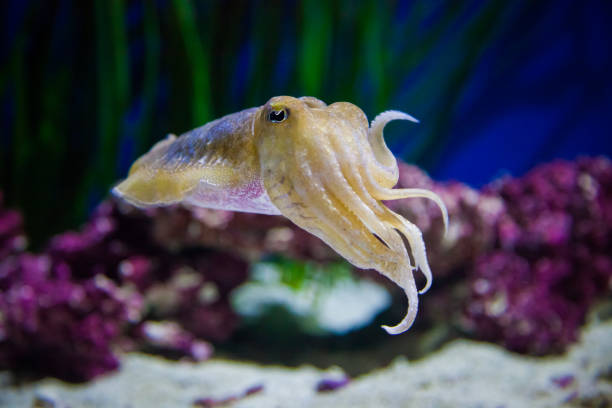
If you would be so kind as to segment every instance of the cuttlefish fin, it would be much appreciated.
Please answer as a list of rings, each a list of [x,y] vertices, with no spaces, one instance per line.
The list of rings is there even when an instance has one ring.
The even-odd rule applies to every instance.
[[[168,148],[177,138],[175,134],[168,134],[166,138],[158,142],[152,147],[147,155],[140,158],[131,167],[127,178],[114,187],[112,191],[114,195],[118,196],[132,204],[139,207],[159,206],[166,205],[181,201],[184,196],[185,192],[194,187],[194,181],[184,177],[182,181],[176,179],[177,173],[165,171],[162,167],[157,168],[153,166],[149,157],[153,155],[161,157],[167,152]]]
[[[144,168],[131,172],[129,176],[112,189],[113,194],[138,207],[142,208],[156,206],[164,206],[184,201],[188,194],[196,189],[203,175],[200,169],[192,168],[175,172],[160,168],[156,169],[152,168]]]

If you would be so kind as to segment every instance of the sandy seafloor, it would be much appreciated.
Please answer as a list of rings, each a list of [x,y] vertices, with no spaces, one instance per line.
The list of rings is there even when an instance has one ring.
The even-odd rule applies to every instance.
[[[205,398],[219,402],[228,397],[242,395],[247,389],[256,388],[259,392],[215,406],[248,407],[554,407],[612,407],[612,320],[591,323],[583,329],[580,341],[562,356],[539,358],[527,357],[511,353],[495,345],[464,340],[453,341],[438,351],[418,361],[408,361],[400,357],[391,365],[352,380],[348,385],[333,391],[317,392],[317,385],[322,380],[342,379],[345,375],[339,367],[322,370],[307,366],[294,369],[275,366],[265,366],[214,359],[199,363],[175,362],[147,355],[133,353],[124,355],[121,370],[84,385],[70,385],[51,378],[16,387],[10,373],[0,373],[0,407],[25,408],[111,407],[115,408],[194,407],[194,401]]]

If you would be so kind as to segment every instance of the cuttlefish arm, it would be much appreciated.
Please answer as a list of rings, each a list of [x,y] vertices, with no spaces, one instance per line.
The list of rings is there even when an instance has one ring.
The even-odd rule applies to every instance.
[[[442,210],[445,228],[449,219],[441,198],[425,189],[393,189],[399,178],[398,164],[384,142],[383,128],[391,120],[416,120],[409,115],[396,111],[383,112],[369,125],[365,114],[355,105],[341,102],[329,105],[313,97],[294,98],[284,96],[272,98],[266,105],[229,115],[175,139],[171,138],[161,142],[134,164],[127,179],[113,190],[116,194],[139,206],[163,205],[178,202],[186,202],[205,207],[283,215],[302,228],[317,236],[357,267],[375,269],[402,287],[408,299],[407,314],[397,326],[382,326],[390,334],[403,333],[414,323],[418,308],[418,291],[413,273],[420,269],[427,281],[422,293],[430,287],[432,279],[421,231],[413,224],[384,205],[382,201],[413,197],[431,198]],[[404,243],[404,237],[410,245],[410,255]]]

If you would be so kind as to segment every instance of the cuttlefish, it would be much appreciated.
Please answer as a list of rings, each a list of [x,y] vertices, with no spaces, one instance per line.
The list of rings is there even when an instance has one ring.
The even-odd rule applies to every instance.
[[[409,329],[416,318],[418,307],[418,294],[426,292],[431,285],[432,277],[421,232],[417,226],[385,206],[382,200],[422,197],[433,200],[442,211],[445,229],[448,223],[447,207],[433,191],[415,188],[394,189],[399,177],[397,161],[383,140],[383,127],[392,120],[418,121],[406,113],[392,110],[381,113],[369,124],[363,111],[352,103],[340,102],[329,105],[313,97],[278,96],[271,99],[264,105],[227,115],[177,137],[172,134],[156,144],[132,165],[128,177],[113,189],[114,194],[139,207],[159,206],[180,203],[210,208],[265,214],[283,215],[297,225],[318,237],[358,268],[375,269],[401,287],[408,298],[408,311],[397,326],[382,326],[389,334],[399,334]],[[419,269],[426,279],[424,287],[418,291],[413,273]],[[402,236],[406,239],[410,250],[409,254]]]

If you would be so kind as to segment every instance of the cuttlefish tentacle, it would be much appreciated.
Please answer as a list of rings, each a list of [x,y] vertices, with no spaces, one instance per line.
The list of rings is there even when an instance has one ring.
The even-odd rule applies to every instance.
[[[392,120],[417,121],[412,116],[396,111],[387,111],[377,116],[370,126],[364,112],[354,105],[343,102],[327,105],[314,97],[274,97],[263,106],[231,114],[176,138],[172,137],[157,144],[134,164],[127,178],[113,190],[115,194],[138,206],[144,207],[182,202],[205,207],[270,214],[282,214],[297,225],[317,236],[357,267],[376,269],[401,287],[408,298],[408,308],[405,316],[397,326],[383,328],[390,334],[400,334],[412,325],[417,315],[419,294],[413,273],[419,269],[427,279],[421,294],[431,286],[432,278],[421,232],[415,225],[385,206],[383,201],[412,197],[421,197],[433,200],[441,208],[446,228],[448,216],[443,202],[435,193],[424,189],[393,189],[399,178],[398,164],[384,141],[383,128]]]
[[[389,110],[377,115],[367,130],[367,138],[371,153],[365,145],[365,151],[361,150],[361,155],[364,165],[359,169],[364,175],[369,193],[378,200],[394,200],[406,198],[426,198],[434,201],[441,211],[446,232],[448,225],[448,216],[446,208],[440,197],[430,190],[416,188],[406,189],[393,189],[399,178],[399,171],[396,160],[385,143],[383,131],[385,126],[393,120],[406,120],[419,123],[417,119],[410,115],[399,111]],[[351,105],[361,113],[362,118],[367,127],[367,120],[361,110]],[[332,104],[330,108],[334,106],[340,104]],[[371,169],[379,170],[377,172]]]
[[[347,202],[354,211],[357,207],[360,211],[356,213],[364,220],[370,220],[370,222],[364,221],[365,226],[374,234],[383,240],[392,252],[386,256],[399,256],[397,263],[392,264],[385,274],[398,284],[405,292],[408,299],[409,309],[403,320],[397,325],[392,327],[388,326],[382,326],[390,334],[397,334],[406,331],[413,323],[416,317],[418,309],[418,294],[427,290],[431,284],[432,278],[428,264],[422,262],[424,254],[424,245],[420,245],[419,238],[422,236],[414,234],[414,229],[407,226],[397,224],[396,219],[402,220],[402,217],[394,213],[379,202],[366,194],[367,191],[359,172],[352,169],[348,169],[350,161],[343,161],[344,175],[348,182],[347,184],[336,184],[336,188],[340,188],[345,197],[350,197]],[[409,258],[402,240],[396,231],[398,228],[408,240],[418,265],[422,265],[422,270],[427,280],[426,286],[421,292],[417,292],[416,286],[412,272],[415,268],[410,265]],[[334,146],[339,151],[346,154],[350,144],[339,143]],[[370,214],[383,220],[381,222],[371,222]],[[385,265],[375,265],[374,268],[385,270]],[[376,212],[366,206],[365,202],[371,205]],[[356,200],[363,200],[356,205]],[[356,196],[350,193],[354,192]]]
[[[372,246],[383,246],[363,228],[364,220],[357,216],[351,211],[346,211],[346,206],[338,196],[338,191],[329,188],[330,180],[337,180],[343,178],[339,168],[331,165],[335,160],[333,151],[325,148],[327,143],[322,137],[319,141],[305,139],[295,143],[294,160],[298,165],[295,171],[289,172],[287,177],[292,180],[298,195],[299,204],[310,209],[318,215],[317,225],[320,219],[325,220],[325,225],[333,228],[336,233],[344,237],[339,245],[334,244],[334,249],[341,253],[346,253],[345,257],[352,260],[361,267],[369,267],[374,260],[384,261],[384,256],[379,253],[370,254],[367,258],[362,254],[371,252]],[[296,203],[294,202],[293,207],[287,208],[283,214],[293,220]],[[317,172],[313,168],[312,157],[317,157]],[[336,242],[328,237],[319,235],[325,242]],[[303,228],[309,230],[310,225],[304,225]]]
[[[324,180],[326,187],[334,192],[337,196],[341,197],[340,204],[359,218],[367,228],[395,252],[408,254],[401,238],[394,229],[388,228],[388,224],[381,220],[381,216],[386,207],[369,195],[363,182],[360,172],[356,171],[351,158],[358,157],[358,150],[355,145],[355,139],[344,141],[332,134],[316,146],[333,152],[332,160],[325,161],[323,174],[334,174],[345,179],[340,183],[328,177]]]
[[[367,194],[365,187],[361,182],[360,175],[351,165],[351,158],[356,157],[354,138],[343,139],[337,136],[351,132],[350,123],[342,123],[338,118],[332,122],[339,128],[331,134],[323,129],[312,130],[311,137],[298,145],[305,145],[308,150],[304,152],[304,157],[298,157],[298,162],[306,162],[305,157],[320,157],[318,175],[308,175],[313,179],[317,180],[322,184],[324,191],[329,192],[332,202],[326,207],[332,209],[336,208],[344,210],[339,212],[352,215],[352,221],[348,227],[361,233],[362,239],[355,240],[359,243],[363,239],[368,238],[368,245],[380,245],[372,240],[374,234],[395,251],[406,253],[406,249],[400,237],[394,230],[387,227],[380,217],[383,206],[379,206],[377,201]],[[387,254],[379,257],[379,261],[388,262],[389,258]],[[370,264],[363,267],[378,268],[378,264]],[[330,110],[334,109],[335,104],[329,106]],[[356,230],[355,226],[359,224],[360,228]],[[342,126],[346,127],[343,132]]]
[[[365,241],[354,242],[351,235],[346,233],[347,229],[352,227],[353,222],[347,215],[340,213],[335,205],[334,199],[311,178],[307,180],[299,179],[285,181],[292,185],[292,193],[287,197],[276,199],[272,198],[273,203],[277,206],[283,215],[292,214],[291,220],[297,225],[322,239],[326,242],[334,242],[333,248],[342,254],[352,263],[359,265],[366,265],[369,261],[364,251],[369,243]],[[303,168],[305,176],[311,174],[309,166],[304,163]],[[309,217],[302,216],[305,212],[313,215]]]
[[[417,188],[401,189],[388,189],[373,185],[370,187],[374,190],[372,194],[379,200],[386,200],[388,201],[409,198],[425,198],[431,200],[437,205],[441,212],[445,233],[447,232],[448,228],[449,219],[447,210],[440,196],[429,190]]]
[[[408,189],[393,189],[399,178],[399,171],[396,160],[387,146],[384,140],[383,130],[388,123],[394,120],[406,120],[418,123],[420,122],[412,116],[402,112],[391,110],[380,113],[371,123],[368,133],[368,140],[373,152],[375,158],[380,165],[387,169],[392,168],[392,175],[388,177],[388,185],[381,183],[376,183],[371,173],[366,174],[368,182],[368,186],[373,196],[380,200],[393,200],[407,198],[426,198],[434,201],[441,211],[446,232],[448,228],[448,215],[447,210],[443,202],[439,196],[430,190],[414,188]]]
[[[382,184],[386,187],[391,188],[397,183],[399,176],[399,170],[397,164],[396,159],[386,144],[383,135],[383,129],[388,123],[394,120],[406,120],[419,123],[417,119],[403,112],[393,110],[389,110],[381,113],[373,120],[368,131],[368,142],[372,149],[373,157],[375,159],[378,169],[384,174],[378,175],[386,182]]]
[[[422,260],[422,256],[415,256],[414,251],[419,245],[418,239],[421,235],[415,235],[411,229],[401,223],[402,217],[390,210],[369,192],[359,169],[364,169],[363,164],[356,169],[350,165],[355,157],[372,157],[363,155],[363,150],[353,144],[350,139],[346,141],[339,141],[334,135],[330,135],[331,139],[338,142],[333,147],[339,152],[346,155],[346,160],[341,161],[345,170],[345,175],[350,185],[364,201],[368,202],[385,225],[386,236],[393,236],[393,246],[389,241],[382,238],[384,235],[377,230],[371,229],[371,232],[380,237],[392,250],[386,254],[390,259],[397,258],[396,262],[386,265],[376,265],[379,270],[385,270],[384,274],[400,286],[404,291],[407,297],[409,306],[407,313],[400,323],[395,326],[382,326],[390,334],[398,334],[408,330],[415,320],[418,310],[418,293],[413,275],[415,268],[411,266],[406,249],[396,230],[400,230],[408,240],[417,263]],[[426,291],[431,283],[431,273],[428,265],[425,261],[423,272],[427,278]],[[388,172],[388,178],[394,178],[394,171]],[[354,140],[358,142],[362,137],[357,136]],[[355,150],[360,151],[362,154],[357,155]]]
[[[420,294],[427,292],[431,285],[433,279],[431,270],[427,261],[425,246],[420,229],[417,226],[410,222],[400,215],[389,210],[389,212],[400,222],[393,225],[398,228],[407,239],[414,259],[415,267],[419,269],[422,272],[426,279],[426,284],[419,292]]]
[[[396,326],[390,326],[384,325],[381,327],[391,335],[400,334],[408,330],[413,324],[416,318],[418,311],[418,292],[412,269],[397,269],[385,271],[385,275],[403,289],[408,301],[408,309],[403,319]]]
[[[373,120],[368,133],[368,140],[373,151],[374,157],[380,164],[387,168],[394,166],[397,170],[397,164],[395,159],[384,143],[383,130],[386,124],[393,120],[406,120],[418,122],[415,118],[402,112],[394,111],[387,111],[380,114]],[[388,188],[376,182],[371,172],[364,171],[368,190],[377,200],[393,200],[407,198],[426,198],[436,202],[442,213],[445,233],[448,226],[448,216],[446,208],[439,196],[431,191],[423,189],[396,189]],[[425,248],[421,232],[416,226],[397,214],[385,208],[400,222],[398,228],[408,240],[416,266],[424,275],[426,279],[426,284],[418,293],[424,293],[430,288],[432,281],[432,273],[427,261]],[[388,178],[389,183],[398,181],[394,175]]]
[[[314,172],[308,159],[309,153],[297,144],[284,156],[282,165],[271,160],[262,165],[264,183],[272,201],[282,214],[292,214],[291,220],[299,226],[328,242],[334,242],[334,248],[345,255],[352,263],[363,265],[369,262],[365,255],[369,242],[361,240],[355,242],[351,241],[352,236],[346,232],[355,222],[351,215],[339,211],[336,200],[320,183],[321,172]]]

